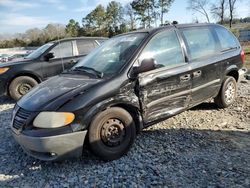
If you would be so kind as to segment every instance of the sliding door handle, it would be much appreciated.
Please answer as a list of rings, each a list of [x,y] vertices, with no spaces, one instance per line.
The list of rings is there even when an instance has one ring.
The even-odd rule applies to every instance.
[[[201,76],[202,72],[203,71],[200,70],[193,72],[193,76],[194,78],[199,77]]]
[[[185,81],[189,81],[191,79],[191,75],[189,74],[185,74],[187,75],[180,76],[180,81],[184,82]]]

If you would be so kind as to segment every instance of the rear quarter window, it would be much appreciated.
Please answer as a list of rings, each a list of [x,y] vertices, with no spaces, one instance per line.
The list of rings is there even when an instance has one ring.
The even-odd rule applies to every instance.
[[[212,55],[213,55],[218,52],[216,51],[218,50],[216,41],[210,28],[204,27],[205,28],[198,27],[195,27],[191,28],[186,28],[182,30],[183,36],[188,49],[191,60],[193,60],[200,59],[200,58]]]
[[[224,50],[226,50],[238,47],[239,45],[238,41],[237,40],[234,35],[225,28],[221,27],[215,27],[214,29],[216,33],[220,43],[221,48],[222,52]]]

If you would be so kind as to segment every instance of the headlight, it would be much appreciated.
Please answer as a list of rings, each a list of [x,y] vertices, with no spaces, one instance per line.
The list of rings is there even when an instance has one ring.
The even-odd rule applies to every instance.
[[[2,67],[4,68],[0,68],[0,74],[2,74],[9,70],[9,68],[7,67]]]
[[[42,112],[38,114],[38,115],[33,122],[33,124],[35,127],[42,128],[55,128],[64,126],[70,124],[75,119],[75,115],[73,113],[67,112]]]

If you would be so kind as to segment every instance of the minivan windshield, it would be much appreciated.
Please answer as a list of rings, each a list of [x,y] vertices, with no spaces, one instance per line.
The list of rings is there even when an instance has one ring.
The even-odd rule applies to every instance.
[[[146,37],[147,33],[130,33],[132,34],[128,34],[115,37],[110,39],[106,41],[100,46],[93,51],[73,67],[72,70],[76,70],[78,71],[82,69],[83,70],[90,69],[95,70],[95,71],[107,76],[112,75],[118,72],[126,63],[138,47],[144,38]]]
[[[37,49],[27,56],[25,58],[29,59],[33,59],[37,58],[42,54],[50,47],[55,43],[48,43],[46,44],[45,44]]]

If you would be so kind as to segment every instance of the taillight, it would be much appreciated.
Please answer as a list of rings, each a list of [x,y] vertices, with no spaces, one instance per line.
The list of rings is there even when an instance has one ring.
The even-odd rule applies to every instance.
[[[241,59],[242,63],[244,63],[245,55],[244,51],[242,49],[241,54]]]

